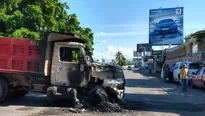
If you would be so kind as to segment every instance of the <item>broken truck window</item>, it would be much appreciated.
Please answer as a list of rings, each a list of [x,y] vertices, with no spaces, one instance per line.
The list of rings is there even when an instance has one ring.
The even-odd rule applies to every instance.
[[[81,53],[79,48],[64,47],[60,47],[60,59],[61,61],[70,62],[78,62],[76,63],[80,62],[81,58]]]

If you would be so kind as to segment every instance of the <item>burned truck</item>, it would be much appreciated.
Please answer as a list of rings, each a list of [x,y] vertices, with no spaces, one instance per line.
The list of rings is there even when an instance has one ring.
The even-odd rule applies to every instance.
[[[11,97],[15,97],[16,98],[25,96],[29,92],[38,92],[47,94],[47,96],[57,99],[69,99],[75,101],[73,102],[79,101],[78,96],[83,92],[87,91],[87,92],[91,91],[97,87],[101,87],[106,92],[108,96],[113,96],[118,100],[122,100],[124,92],[124,75],[122,70],[120,67],[112,66],[100,66],[94,63],[90,55],[90,51],[86,45],[86,41],[82,39],[71,33],[64,33],[50,32],[45,34],[45,37],[41,40],[37,40],[17,38],[9,38],[1,37],[0,40],[0,102],[7,100]]]

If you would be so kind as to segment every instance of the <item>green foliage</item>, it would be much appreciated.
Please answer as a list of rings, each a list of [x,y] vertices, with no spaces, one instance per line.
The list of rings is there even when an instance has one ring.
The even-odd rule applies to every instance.
[[[115,60],[116,60],[118,65],[121,66],[126,65],[126,59],[122,53],[121,52],[117,52],[115,56]]]
[[[26,28],[21,28],[16,30],[12,33],[12,35],[10,36],[14,37],[23,38],[28,37],[26,38],[40,39],[40,37],[39,33],[35,32],[33,32],[29,30]]]
[[[194,43],[200,42],[204,37],[205,39],[205,30],[201,30],[203,31],[199,31],[195,33],[193,33],[185,37],[185,39],[187,42]]]
[[[69,14],[65,11],[69,9],[69,6],[65,3],[60,2],[60,0],[1,0],[0,3],[0,36],[9,37],[25,38],[38,39],[42,39],[44,35],[44,33],[48,31],[65,32],[69,32],[73,33],[86,40],[87,41],[87,45],[91,51],[91,55],[92,55],[93,47],[92,49],[93,41],[93,33],[91,29],[89,28],[84,28],[80,26],[80,22],[75,14]]]

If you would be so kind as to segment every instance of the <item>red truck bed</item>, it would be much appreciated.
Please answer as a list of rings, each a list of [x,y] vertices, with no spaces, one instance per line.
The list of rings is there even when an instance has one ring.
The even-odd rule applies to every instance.
[[[16,72],[37,72],[39,71],[40,57],[40,41],[38,40],[25,39],[9,38],[4,38],[0,37],[0,72],[5,72],[9,73]]]

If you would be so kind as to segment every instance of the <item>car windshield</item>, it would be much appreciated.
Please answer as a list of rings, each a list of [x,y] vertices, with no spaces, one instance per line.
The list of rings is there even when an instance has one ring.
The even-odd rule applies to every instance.
[[[198,63],[192,63],[189,65],[189,69],[199,69],[200,68],[200,64]]]
[[[166,20],[162,20],[158,23],[163,23],[174,22],[172,19],[164,19]]]

